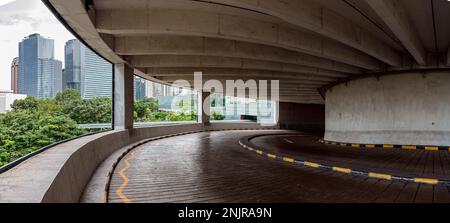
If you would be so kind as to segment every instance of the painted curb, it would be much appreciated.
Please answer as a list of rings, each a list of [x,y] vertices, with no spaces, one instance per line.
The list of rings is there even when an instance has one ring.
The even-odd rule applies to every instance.
[[[331,141],[320,139],[319,142],[328,145],[332,145],[344,147],[358,148],[365,149],[379,148],[380,149],[393,149],[414,150],[418,150],[437,151],[450,151],[450,147],[448,146],[435,146],[413,145],[404,145],[382,144],[365,144],[351,143],[347,143]]]
[[[308,167],[311,168],[316,168],[320,169],[359,176],[363,176],[373,178],[384,180],[394,180],[407,182],[411,182],[423,184],[437,185],[438,184],[450,186],[450,180],[443,180],[432,178],[415,177],[411,177],[397,176],[385,173],[370,172],[366,171],[355,170],[341,166],[331,166],[305,160],[294,159],[294,158],[277,154],[269,153],[257,148],[250,141],[251,139],[262,136],[273,135],[287,135],[285,134],[263,134],[261,135],[256,135],[244,137],[239,140],[239,144],[244,148],[250,151],[254,152],[258,155],[272,159],[295,165]]]

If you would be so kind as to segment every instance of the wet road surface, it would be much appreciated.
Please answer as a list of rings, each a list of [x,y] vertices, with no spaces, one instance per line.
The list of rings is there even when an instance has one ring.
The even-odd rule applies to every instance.
[[[245,136],[268,133],[272,131],[225,131],[221,132],[205,132],[179,136],[153,141],[138,147],[121,160],[113,175],[109,192],[109,202],[296,202],[450,202],[450,191],[448,187],[443,185],[432,185],[382,180],[304,167],[300,167],[258,156],[240,146],[239,139]],[[279,145],[286,149],[288,144],[296,145],[292,148],[303,148],[316,145],[317,151],[309,149],[307,154],[318,159],[325,157],[342,156],[341,161],[352,164],[351,158],[364,155],[347,154],[343,149],[336,151],[317,142],[315,137],[308,136],[302,137],[287,137],[281,136],[273,138],[255,138],[255,144],[274,149]],[[381,155],[377,158],[368,158],[373,162],[384,157],[385,161],[399,159],[403,159],[398,151],[391,154]],[[418,153],[410,156],[417,160],[424,155]],[[425,160],[434,159],[436,155],[427,155]],[[439,172],[446,174],[448,169]],[[306,153],[299,150],[299,155]],[[280,153],[288,150],[280,149]]]

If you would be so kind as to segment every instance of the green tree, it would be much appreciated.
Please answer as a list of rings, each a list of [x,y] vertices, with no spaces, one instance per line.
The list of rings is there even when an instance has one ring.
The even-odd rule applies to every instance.
[[[218,112],[214,111],[213,111],[211,115],[211,120],[224,120],[225,118],[225,116]]]
[[[45,113],[38,110],[26,110],[22,109],[19,110],[0,115],[0,166],[17,159],[42,147],[68,138],[80,135],[85,133],[84,130],[79,129],[76,122],[64,115],[57,115],[49,113]]]
[[[112,102],[110,98],[103,97],[99,97],[99,98],[79,100],[74,100],[66,102],[62,108],[62,112],[79,124],[102,123],[111,123],[112,107]]]
[[[56,102],[59,104],[64,104],[68,102],[77,101],[82,99],[79,91],[75,89],[67,89],[62,92],[57,93],[57,94],[55,97]]]
[[[76,136],[87,133],[88,131],[78,128],[78,124],[91,123],[106,123],[111,122],[111,112],[112,102],[110,98],[106,98],[82,99],[78,90],[68,89],[60,93],[53,99],[41,99],[29,97],[23,100],[16,100],[12,106],[12,111],[4,114],[0,114],[0,166],[17,159],[38,149],[53,143]]]
[[[25,110],[28,111],[38,111],[48,113],[57,113],[61,111],[62,106],[56,103],[56,101],[52,99],[45,99],[30,97],[25,98],[27,99],[21,100],[16,100],[11,106],[12,110],[15,111]]]
[[[135,121],[145,121],[145,120],[150,118],[151,117],[151,113],[159,111],[158,110],[158,102],[156,99],[152,98],[147,98],[140,100],[136,100],[134,103],[134,109]]]

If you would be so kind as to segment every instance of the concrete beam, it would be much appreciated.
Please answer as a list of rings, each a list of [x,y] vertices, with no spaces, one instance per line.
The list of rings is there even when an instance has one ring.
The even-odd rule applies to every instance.
[[[281,99],[287,100],[287,98],[298,97],[313,97],[313,96],[317,98],[318,99],[322,100],[322,97],[320,95],[312,94],[298,93],[300,94],[293,94],[280,92],[279,96],[277,96]]]
[[[117,53],[122,56],[143,55],[178,55],[201,56],[214,56],[250,59],[284,63],[296,65],[308,66],[328,70],[354,74],[363,72],[360,68],[353,66],[289,50],[265,45],[230,40],[202,37],[177,36],[159,35],[150,35],[152,36],[128,37],[115,37],[113,43],[110,47]]]
[[[289,72],[329,77],[335,77],[339,78],[344,77],[348,77],[348,74],[340,72],[331,71],[323,69],[299,65],[284,63],[259,60],[229,57],[207,56],[198,56],[176,55],[152,55],[148,56],[131,56],[127,57],[127,61],[135,67],[142,68],[170,68],[185,67],[208,68],[235,68],[248,69],[263,70],[283,72]]]
[[[280,102],[293,103],[308,104],[318,104],[323,105],[325,102],[322,100],[284,100]]]
[[[114,67],[114,124],[114,129],[133,129],[133,116],[134,118],[133,110],[133,106],[134,94],[133,90],[134,80],[134,69],[124,64],[115,64]]]
[[[280,96],[280,99],[281,101],[286,100],[315,100],[319,101],[323,100],[321,96],[319,95],[314,96],[314,95],[312,96]]]
[[[290,93],[294,94],[311,93],[316,93],[318,94],[316,89],[296,89],[298,90],[292,89],[280,89],[280,93],[285,93],[289,94]]]
[[[324,85],[320,83],[297,83],[292,81],[288,81],[286,82],[280,82],[278,86],[274,86],[273,88],[275,89],[282,90],[310,90],[315,91],[322,86]],[[190,84],[189,85],[185,85],[178,83],[181,85],[173,85],[174,87],[175,86],[193,89],[194,84],[193,80],[188,80],[186,81]],[[170,80],[172,81],[163,81],[171,85],[173,84],[174,80]],[[267,86],[270,90],[272,87],[270,81],[269,80]],[[217,80],[220,81],[225,87],[226,80]],[[203,80],[204,83],[207,80]]]
[[[352,48],[320,36],[313,35],[278,23],[273,23],[235,15],[228,15],[210,12],[176,9],[154,8],[146,9],[99,10],[96,11],[96,27],[99,32],[110,34],[117,36],[128,36],[158,34],[181,35],[204,37],[211,37],[244,41],[253,43],[269,45],[299,52],[315,56],[372,70],[379,70],[383,67],[379,61],[368,55]]]
[[[93,21],[91,19],[93,14],[87,12],[85,8],[84,1],[80,0],[48,0],[51,4],[59,14],[72,29],[90,46],[97,50],[95,51],[113,63],[124,63],[124,60],[117,55],[112,50],[102,37],[97,31]]]
[[[376,58],[392,66],[401,66],[401,55],[385,43],[374,37],[370,32],[335,12],[326,8],[311,0],[258,0],[254,1],[242,0],[213,0],[209,2],[221,3],[252,10],[267,14],[281,19],[289,23],[300,27],[335,40],[343,44],[350,46]]]
[[[248,69],[230,68],[206,68],[186,67],[183,68],[139,68],[140,70],[149,75],[162,80],[163,77],[182,78],[191,78],[194,76],[194,72],[201,71],[203,74],[203,76],[207,76],[213,78],[222,79],[224,78],[220,78],[224,76],[231,77],[235,77],[232,79],[238,79],[241,77],[245,79],[257,79],[255,80],[263,79],[282,79],[305,80],[309,80],[327,82],[331,82],[337,80],[337,78],[317,76],[307,74],[288,72],[279,72],[263,70]]]
[[[310,80],[280,79],[270,79],[268,78],[266,79],[268,83],[272,80],[279,80],[281,86],[288,85],[299,85],[297,84],[311,85],[319,87],[327,84],[329,82],[317,81]],[[227,80],[242,80],[244,81],[253,80],[255,79],[250,79],[246,77],[228,76],[223,76],[219,78],[213,76],[203,75],[203,78],[204,82],[205,82],[209,80],[216,80],[222,82],[224,87]],[[189,82],[193,82],[194,78],[192,77],[182,77],[184,78],[176,77],[160,77],[159,79],[166,82],[172,83],[178,80],[184,80]],[[255,80],[257,84],[258,84],[258,80]]]
[[[370,7],[376,12],[383,21],[398,38],[413,57],[419,65],[427,65],[426,52],[417,34],[413,25],[408,17],[405,10],[399,1],[393,0],[365,0]]]

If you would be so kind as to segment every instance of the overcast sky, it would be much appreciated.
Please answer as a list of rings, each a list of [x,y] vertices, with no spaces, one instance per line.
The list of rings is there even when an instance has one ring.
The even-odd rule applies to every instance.
[[[55,40],[55,58],[64,62],[64,45],[67,40],[75,38],[59,22],[40,0],[0,0],[0,90],[6,90],[10,89],[10,68],[13,58],[18,57],[18,43],[25,37],[33,33],[38,33],[45,37],[51,38]]]

